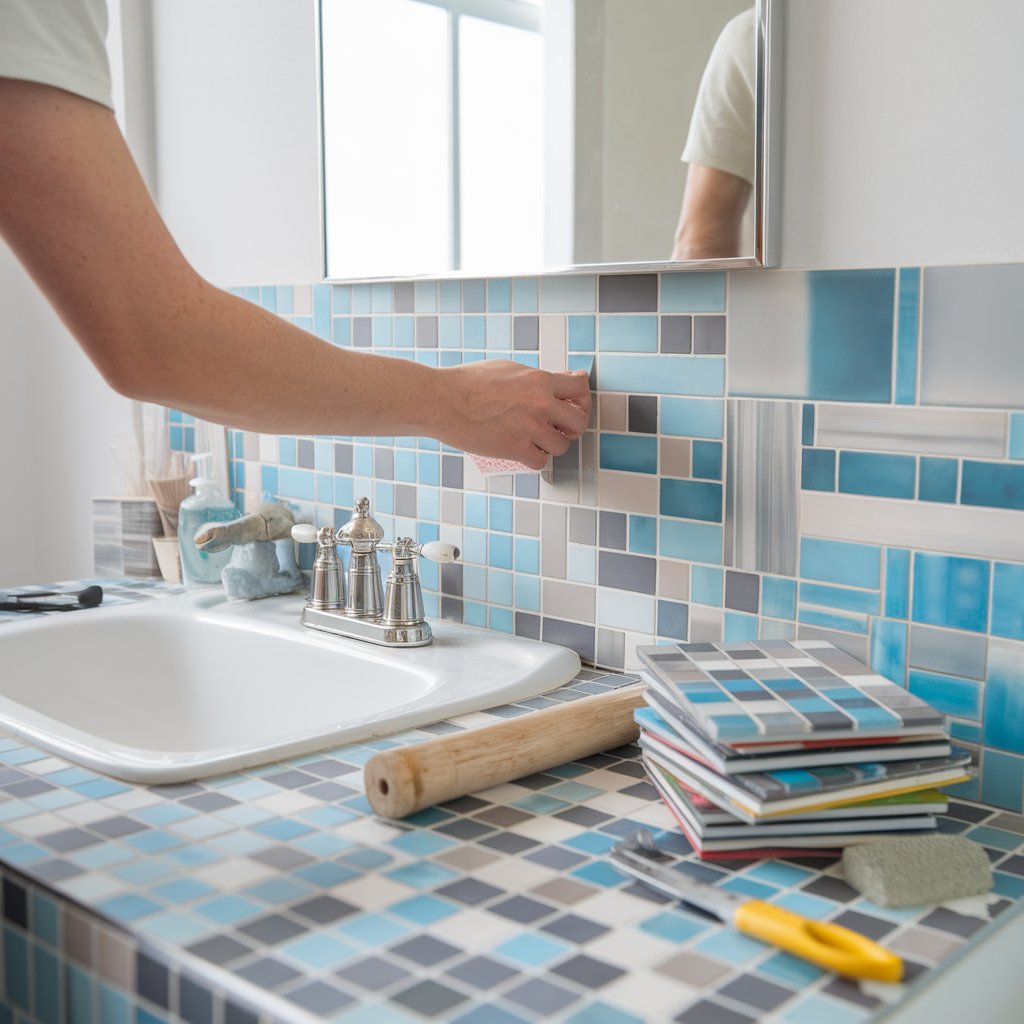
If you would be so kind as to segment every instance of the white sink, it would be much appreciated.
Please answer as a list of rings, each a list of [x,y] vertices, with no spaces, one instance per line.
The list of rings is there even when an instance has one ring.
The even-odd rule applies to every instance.
[[[311,630],[298,624],[303,599],[296,595],[242,603],[227,602],[219,588],[134,605],[99,608],[16,621],[0,628],[0,728],[72,761],[128,781],[148,783],[178,782],[384,735],[533,696],[564,684],[579,671],[579,657],[566,648],[451,623],[431,622],[435,638],[430,646],[405,650],[380,647]]]

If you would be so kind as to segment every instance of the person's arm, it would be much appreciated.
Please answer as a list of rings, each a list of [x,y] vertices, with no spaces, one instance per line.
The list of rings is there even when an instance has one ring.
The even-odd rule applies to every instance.
[[[505,361],[488,361],[443,369],[337,348],[206,282],[189,265],[164,226],[108,108],[57,88],[0,77],[0,232],[110,385],[125,396],[175,407],[207,420],[254,431],[295,434],[429,436],[473,453],[512,459],[540,469],[548,453],[559,454],[586,429],[591,400],[586,374],[553,374]]]
[[[686,260],[740,256],[742,222],[752,188],[749,182],[731,173],[693,162],[689,168],[672,257],[677,260]]]

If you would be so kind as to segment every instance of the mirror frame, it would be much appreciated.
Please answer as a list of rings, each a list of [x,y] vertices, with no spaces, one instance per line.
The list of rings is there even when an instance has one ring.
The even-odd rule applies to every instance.
[[[322,0],[313,0],[316,4],[315,31],[318,143],[318,169],[321,275],[323,281],[330,284],[442,280],[491,279],[504,276],[515,277],[678,271],[725,271],[735,269],[775,267],[779,261],[779,199],[780,193],[782,82],[781,64],[782,22],[782,0],[755,0],[757,29],[755,72],[755,129],[754,252],[752,256],[714,258],[695,260],[671,260],[581,264],[542,267],[505,273],[462,270],[396,276],[330,277],[327,270],[326,189],[324,127]]]

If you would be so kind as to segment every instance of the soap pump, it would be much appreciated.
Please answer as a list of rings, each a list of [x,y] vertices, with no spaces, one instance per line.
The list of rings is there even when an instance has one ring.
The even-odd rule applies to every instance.
[[[240,517],[234,504],[221,494],[211,472],[212,452],[202,452],[190,456],[196,467],[196,477],[189,481],[196,492],[184,499],[180,506],[178,532],[182,577],[186,587],[220,583],[222,571],[232,556],[230,548],[217,552],[205,552],[197,549],[194,538],[198,529],[208,522],[230,522]]]

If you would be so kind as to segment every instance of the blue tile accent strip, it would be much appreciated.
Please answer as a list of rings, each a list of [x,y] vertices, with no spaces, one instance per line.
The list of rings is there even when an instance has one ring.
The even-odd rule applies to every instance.
[[[904,549],[890,548],[885,550],[885,597],[884,614],[890,618],[907,619],[909,610],[909,584],[910,552]]]
[[[917,400],[917,380],[920,285],[921,272],[919,268],[900,268],[898,275],[897,343],[896,364],[895,398],[896,404],[915,404]]]
[[[724,402],[719,400],[679,398],[666,397],[660,400],[660,425],[662,433],[672,435],[699,438],[721,439],[724,435]]]
[[[602,469],[620,470],[652,474],[658,473],[658,445],[655,437],[601,433],[600,438],[600,465]]]
[[[1024,565],[1003,563],[995,563],[993,567],[993,585],[991,630],[992,634],[1013,639],[1024,640]]]
[[[906,680],[907,658],[907,627],[905,623],[884,619],[874,619],[871,629],[871,649],[870,664],[880,674],[900,685],[904,685]]]
[[[835,490],[836,482],[836,451],[829,449],[803,448],[801,455],[801,485],[803,489],[810,490],[831,492]]]
[[[981,684],[977,681],[930,673],[911,669],[908,688],[913,693],[944,713],[973,720],[980,720]]]
[[[839,490],[843,492],[882,497],[912,499],[915,494],[915,460],[912,456],[850,451],[842,451],[839,460]]]
[[[600,351],[629,352],[643,352],[652,353],[658,351],[658,323],[656,317],[639,315],[601,315],[598,320],[598,346]]]
[[[962,471],[961,502],[966,505],[972,505],[1024,510],[1024,466],[969,461],[964,460]]]
[[[955,503],[957,495],[958,463],[955,459],[921,457],[919,469],[919,499],[924,501]]]
[[[722,485],[697,481],[662,479],[660,489],[660,511],[661,515],[714,522],[722,522]]]
[[[881,570],[880,565],[881,553],[878,547],[856,543],[804,537],[800,546],[800,575],[805,578],[876,590],[880,588]]]
[[[724,392],[725,362],[723,358],[675,356],[627,356],[607,354],[600,356],[598,370],[599,389],[603,390],[642,394],[661,394],[707,396],[721,396]]]
[[[718,272],[700,273],[686,272],[688,273],[665,273],[661,275],[661,308],[663,312],[725,312],[725,274]]]
[[[975,559],[921,553],[914,555],[913,618],[916,622],[980,632],[987,629],[990,570],[989,563]]]

